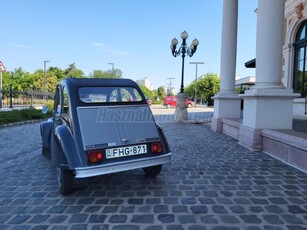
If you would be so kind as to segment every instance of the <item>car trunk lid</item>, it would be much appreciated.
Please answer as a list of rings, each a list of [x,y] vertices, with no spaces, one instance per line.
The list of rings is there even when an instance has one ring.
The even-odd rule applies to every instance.
[[[140,106],[108,106],[82,107],[78,107],[77,110],[83,146],[84,151],[85,150],[130,145],[138,144],[156,141],[160,140],[159,134],[151,111],[148,105]]]

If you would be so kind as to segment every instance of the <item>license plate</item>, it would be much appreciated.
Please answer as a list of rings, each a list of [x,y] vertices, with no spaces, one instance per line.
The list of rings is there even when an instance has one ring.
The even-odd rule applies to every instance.
[[[119,148],[106,149],[106,158],[109,159],[123,157],[137,155],[142,154],[146,154],[147,152],[147,146],[145,145],[136,145],[134,146],[121,147]]]

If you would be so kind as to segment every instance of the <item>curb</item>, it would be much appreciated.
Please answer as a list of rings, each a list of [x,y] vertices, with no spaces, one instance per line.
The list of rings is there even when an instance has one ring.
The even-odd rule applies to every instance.
[[[11,123],[0,125],[0,129],[2,128],[6,128],[19,126],[27,124],[30,124],[42,122],[43,121],[48,119],[39,119],[37,120],[30,120],[17,122]]]

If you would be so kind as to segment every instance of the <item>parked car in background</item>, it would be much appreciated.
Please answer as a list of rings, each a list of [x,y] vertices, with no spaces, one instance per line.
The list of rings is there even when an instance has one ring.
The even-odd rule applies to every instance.
[[[156,123],[145,97],[138,85],[134,81],[127,79],[85,79],[69,78],[61,81],[57,86],[54,101],[54,113],[52,118],[40,124],[43,154],[50,158],[55,167],[59,190],[60,194],[68,194],[72,192],[74,179],[85,178],[142,168],[148,177],[153,177],[159,174],[163,164],[170,162],[172,155],[162,128]]]
[[[172,107],[176,107],[177,103],[177,99],[176,96],[165,96],[164,99],[163,105],[167,107],[168,108]],[[190,108],[194,105],[194,102],[188,99],[186,101],[186,105],[189,109]]]

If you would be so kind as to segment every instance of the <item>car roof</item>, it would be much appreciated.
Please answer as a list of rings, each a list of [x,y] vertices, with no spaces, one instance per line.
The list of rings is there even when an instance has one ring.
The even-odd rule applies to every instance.
[[[130,87],[138,90],[138,91],[142,97],[142,101],[140,102],[134,102],[137,104],[147,104],[147,102],[141,89],[140,88],[133,80],[129,79],[124,79],[98,78],[65,78],[58,84],[64,86],[68,90],[69,100],[73,107],[78,106],[91,106],[96,103],[87,104],[89,103],[84,103],[79,100],[78,89],[84,87]],[[104,104],[107,105],[108,103]]]
[[[138,86],[135,82],[130,79],[122,78],[66,78],[62,80],[63,84],[64,82],[68,85],[70,85],[79,88],[79,87],[90,86],[125,86],[138,87]]]
[[[62,83],[66,83],[66,84],[74,87],[75,88],[83,87],[88,86],[112,86],[126,86],[134,87],[138,88],[138,86],[133,80],[129,79],[122,79],[115,78],[117,79],[111,78],[66,78],[62,80]]]

